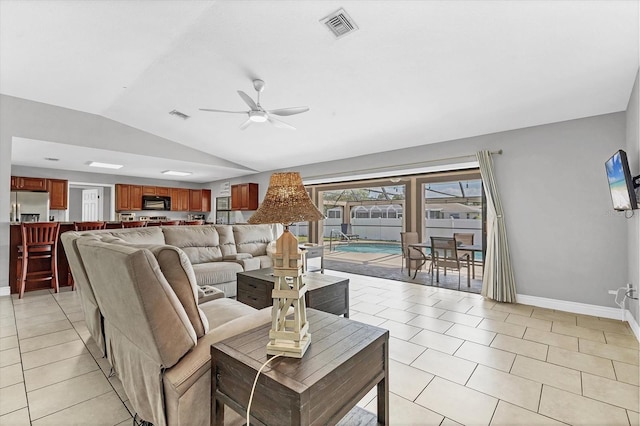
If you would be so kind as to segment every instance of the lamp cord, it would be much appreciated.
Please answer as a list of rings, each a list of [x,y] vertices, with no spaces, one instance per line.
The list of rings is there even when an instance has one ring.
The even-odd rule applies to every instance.
[[[276,355],[264,362],[258,371],[255,378],[251,392],[247,408],[246,422],[246,426],[250,426],[250,412],[252,401],[258,378],[263,369],[272,361],[277,358],[286,354],[282,353]]]

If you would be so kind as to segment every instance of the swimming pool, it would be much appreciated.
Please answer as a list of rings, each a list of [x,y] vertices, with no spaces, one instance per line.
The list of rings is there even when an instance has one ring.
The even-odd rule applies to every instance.
[[[390,254],[395,254],[400,255],[402,252],[400,244],[386,243],[351,243],[347,245],[336,245],[336,251],[344,252],[357,253],[367,253]]]

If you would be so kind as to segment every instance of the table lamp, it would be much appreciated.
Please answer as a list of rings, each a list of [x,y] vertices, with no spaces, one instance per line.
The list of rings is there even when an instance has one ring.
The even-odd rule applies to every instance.
[[[259,208],[247,221],[252,224],[264,224],[281,223],[284,227],[284,233],[276,240],[276,251],[273,257],[274,287],[272,294],[273,301],[272,312],[272,325],[267,346],[267,354],[272,355],[283,354],[290,357],[302,358],[310,343],[309,327],[306,316],[305,294],[307,290],[303,280],[304,266],[304,254],[299,250],[297,238],[289,232],[289,226],[293,223],[305,221],[317,221],[323,219],[323,215],[312,202],[303,185],[299,172],[272,173],[265,198]],[[286,319],[290,306],[293,308],[293,319]]]

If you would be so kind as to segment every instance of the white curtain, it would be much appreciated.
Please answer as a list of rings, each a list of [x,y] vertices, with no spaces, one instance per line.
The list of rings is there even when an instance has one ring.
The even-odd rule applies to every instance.
[[[487,243],[483,277],[483,282],[481,294],[486,297],[501,302],[515,303],[516,299],[515,281],[510,259],[504,215],[493,170],[493,162],[489,151],[478,151],[477,156],[487,201]]]

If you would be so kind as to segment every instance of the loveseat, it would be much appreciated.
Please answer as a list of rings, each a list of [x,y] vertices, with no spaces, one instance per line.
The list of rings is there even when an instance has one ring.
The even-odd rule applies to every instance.
[[[205,263],[227,263],[242,267],[249,258],[259,267],[268,266],[268,259],[262,259],[257,247],[263,243],[248,243],[243,255],[230,259],[239,248],[230,242],[228,234],[214,245],[206,236],[211,236],[213,227],[192,227],[192,234],[200,237],[187,244],[183,234],[160,228],[144,228],[110,231],[67,232],[61,236],[85,309],[85,317],[88,317],[87,307],[97,310],[99,320],[87,319],[87,327],[92,322],[102,328],[101,336],[108,359],[121,381],[132,406],[141,418],[156,425],[205,425],[210,423],[210,345],[216,342],[269,322],[271,318],[270,308],[258,310],[223,296],[222,290],[216,290],[218,298],[199,304],[197,278],[191,259]],[[256,229],[240,229],[236,235],[231,227],[225,228],[246,242]],[[167,241],[185,241],[182,248],[167,244]],[[216,273],[208,270],[201,275],[211,279]]]

